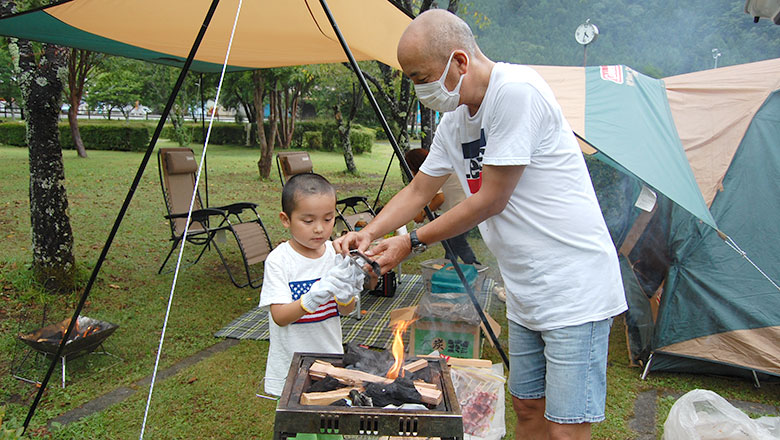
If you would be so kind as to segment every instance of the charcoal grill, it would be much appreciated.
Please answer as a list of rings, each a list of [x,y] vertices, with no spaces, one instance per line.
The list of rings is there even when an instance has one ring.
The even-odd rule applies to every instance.
[[[91,353],[101,346],[106,339],[114,333],[118,325],[108,322],[98,320],[84,316],[78,316],[77,325],[72,332],[60,356],[62,371],[62,387],[65,389],[66,361]],[[44,327],[32,332],[18,335],[18,339],[24,343],[32,350],[25,355],[13,376],[18,379],[33,383],[39,382],[22,377],[19,373],[23,370],[26,362],[32,354],[43,355],[46,359],[55,356],[71,319],[67,319],[61,322]],[[116,357],[103,349],[100,353]]]
[[[461,412],[445,360],[440,359],[428,361],[428,366],[431,370],[432,383],[438,384],[443,394],[442,402],[434,408],[426,410],[402,410],[366,407],[321,406],[300,404],[301,396],[310,385],[309,369],[315,360],[322,360],[337,366],[343,366],[342,354],[295,353],[293,357],[285,385],[276,410],[274,433],[274,440],[283,440],[301,433],[384,436],[435,437],[454,440],[463,438],[463,428]]]

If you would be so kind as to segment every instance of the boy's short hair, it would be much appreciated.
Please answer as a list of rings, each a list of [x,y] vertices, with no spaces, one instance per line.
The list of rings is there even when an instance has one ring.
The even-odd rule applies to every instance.
[[[335,198],[336,191],[332,184],[324,177],[315,173],[301,173],[290,178],[284,186],[282,192],[282,211],[289,217],[295,209],[298,198],[307,196],[323,194],[332,194]]]

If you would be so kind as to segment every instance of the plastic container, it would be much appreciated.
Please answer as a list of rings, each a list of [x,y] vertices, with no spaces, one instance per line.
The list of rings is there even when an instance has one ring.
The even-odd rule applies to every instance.
[[[420,264],[421,270],[421,274],[425,287],[425,292],[432,292],[432,280],[433,274],[447,266],[451,266],[450,260],[445,258],[425,260]],[[483,283],[489,267],[477,264],[470,265],[460,264],[468,281],[469,275],[465,272],[471,268],[475,269],[477,274],[476,279],[472,281],[472,288],[476,291],[482,288]],[[452,276],[454,276],[459,288],[452,292],[465,292],[459,278],[454,270],[451,269],[447,272],[452,272]]]

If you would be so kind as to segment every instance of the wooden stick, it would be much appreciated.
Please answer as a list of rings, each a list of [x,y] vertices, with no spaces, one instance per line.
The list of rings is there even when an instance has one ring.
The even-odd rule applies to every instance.
[[[428,361],[424,359],[419,359],[415,361],[408,363],[403,366],[403,368],[405,371],[410,373],[415,372],[427,367],[428,365]]]
[[[464,366],[469,367],[488,368],[492,368],[492,361],[485,359],[471,359],[457,358],[451,357],[447,359],[447,364],[450,366]],[[438,359],[441,357],[434,356],[422,355],[421,358],[428,359]]]
[[[301,404],[306,405],[329,405],[334,402],[339,400],[348,398],[351,390],[355,389],[362,392],[363,388],[351,387],[343,388],[326,392],[319,392],[301,393]]]

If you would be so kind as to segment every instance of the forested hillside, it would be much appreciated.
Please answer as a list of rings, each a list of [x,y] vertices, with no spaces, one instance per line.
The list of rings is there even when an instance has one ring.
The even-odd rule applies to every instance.
[[[651,76],[660,77],[713,68],[714,62],[712,51],[716,47],[722,54],[718,60],[718,67],[780,57],[780,27],[765,18],[756,24],[744,11],[745,0],[653,0],[647,1],[625,0],[474,0],[461,3],[466,10],[466,18],[474,30],[481,48],[493,60],[526,64],[583,65],[583,47],[574,40],[575,28],[587,19],[599,27],[600,34],[597,40],[587,47],[587,65],[624,64]]]

